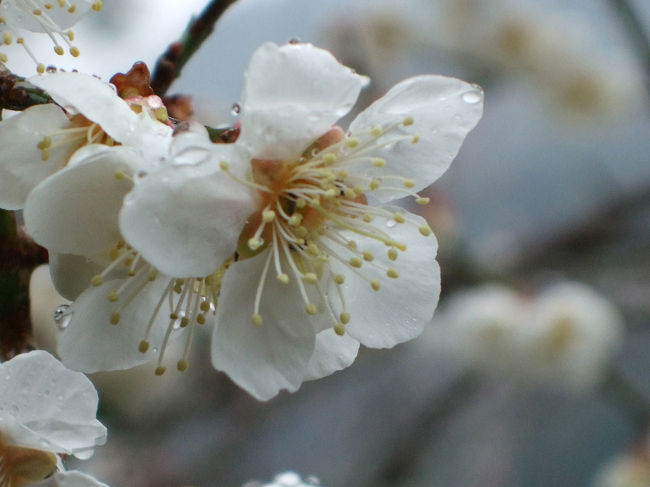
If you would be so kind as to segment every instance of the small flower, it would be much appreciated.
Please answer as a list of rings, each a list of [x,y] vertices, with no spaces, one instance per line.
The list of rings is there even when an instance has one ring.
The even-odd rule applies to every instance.
[[[97,394],[92,384],[83,374],[65,369],[54,357],[44,351],[33,351],[16,357],[0,365],[0,486],[24,486],[42,479],[54,472],[58,465],[58,453],[74,454],[80,458],[89,458],[95,446],[103,444],[106,438],[106,428],[96,420]]]
[[[359,342],[372,347],[389,347],[417,336],[433,313],[439,291],[439,270],[435,260],[437,243],[424,219],[399,208],[379,205],[407,196],[424,205],[428,201],[416,194],[446,171],[466,135],[479,120],[482,110],[482,90],[459,80],[437,76],[419,76],[401,82],[352,121],[347,134],[333,124],[350,110],[366,80],[338,63],[329,53],[304,43],[280,46],[268,43],[257,50],[249,64],[241,106],[241,133],[236,143],[211,146],[184,142],[182,133],[177,139],[184,147],[179,153],[203,154],[195,163],[173,162],[140,180],[126,199],[120,217],[120,227],[127,242],[160,271],[181,279],[219,274],[218,301],[212,347],[212,363],[259,399],[269,399],[281,389],[296,390],[305,378],[322,377],[353,361]]]
[[[33,106],[0,123],[0,145],[3,149],[0,159],[0,169],[3,175],[0,181],[0,207],[7,209],[21,209],[30,191],[48,177],[69,164],[71,155],[79,148],[90,144],[123,145],[140,148],[146,147],[148,153],[155,151],[160,155],[166,154],[172,129],[163,122],[167,117],[159,97],[140,97],[123,99],[118,96],[113,86],[89,75],[59,72],[29,78],[31,83],[47,91],[64,110],[53,104]]]
[[[66,46],[73,57],[79,56],[80,52],[78,48],[72,44],[74,40],[74,32],[69,28],[83,16],[91,10],[98,11],[102,10],[102,0],[3,0],[0,4],[0,45],[20,44],[36,64],[38,72],[42,73],[46,70],[44,64],[40,63],[26,44],[24,38],[18,34],[20,30],[45,33],[49,36],[54,45],[54,50],[57,55],[63,55],[65,51],[64,46]],[[8,59],[6,54],[0,52],[0,62],[6,63]]]

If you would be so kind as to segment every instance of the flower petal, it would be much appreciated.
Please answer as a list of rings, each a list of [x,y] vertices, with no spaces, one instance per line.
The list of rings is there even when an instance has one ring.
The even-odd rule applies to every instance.
[[[342,289],[351,320],[345,328],[348,334],[366,346],[376,348],[388,348],[418,336],[432,317],[440,292],[440,270],[436,261],[437,241],[432,233],[427,238],[419,233],[418,226],[426,224],[424,219],[401,209],[408,223],[398,224],[387,218],[375,217],[373,222],[377,227],[384,228],[390,238],[406,245],[406,251],[400,252],[395,261],[389,260],[384,242],[350,232],[341,235],[345,238],[356,241],[359,251],[372,253],[374,261],[363,265],[359,270],[363,278],[338,262],[332,262],[333,272],[346,275]],[[381,287],[379,291],[374,291],[368,281],[374,279],[379,280]],[[353,255],[349,249],[341,246],[340,255],[345,258]],[[387,277],[388,268],[394,268],[400,275],[396,278]],[[336,299],[332,306],[340,309],[340,305]],[[329,296],[337,296],[336,290],[332,290]]]
[[[88,257],[69,254],[63,254],[50,252],[49,257],[49,269],[53,284],[59,294],[65,298],[71,300],[76,299],[89,285],[92,277],[102,272],[104,267],[86,258]]]
[[[165,137],[171,136],[171,128],[159,122],[153,121],[144,115],[140,116],[130,109],[129,104],[118,96],[114,87],[95,77],[80,73],[68,72],[58,72],[31,77],[28,81],[46,91],[56,102],[67,110],[80,113],[90,120],[101,126],[104,131],[114,139],[126,145],[137,146],[147,142],[152,144],[156,141],[163,143]]]
[[[83,374],[66,369],[61,363],[48,353],[43,351],[34,351],[19,355],[0,366],[0,409],[3,420],[9,418],[15,423],[13,428],[3,428],[3,434],[9,442],[17,446],[63,453],[73,453],[86,450],[104,443],[106,438],[106,428],[96,420],[98,397],[93,385]]]
[[[143,163],[137,151],[126,147],[87,146],[76,152],[68,168],[53,175],[34,189],[30,194],[26,203],[24,213],[27,230],[38,243],[55,252],[91,256],[105,251],[121,239],[118,226],[118,213],[125,195],[131,188],[133,184],[129,178],[118,179],[115,174],[120,171],[129,176],[134,174]]]
[[[0,123],[0,146],[2,150],[0,154],[0,170],[2,174],[0,181],[0,207],[7,209],[19,209],[23,207],[28,193],[38,184],[50,175],[64,167],[71,154],[79,147],[78,143],[60,145],[51,149],[48,161],[43,161],[41,152],[37,145],[45,136],[49,136],[52,132],[66,128],[69,124],[68,119],[60,108],[53,104],[47,104],[34,106]]]
[[[248,146],[255,157],[265,159],[297,159],[308,145],[329,129],[338,119],[347,114],[355,102],[365,79],[338,62],[329,52],[305,43],[278,46],[273,43],[266,43],[254,52],[246,73],[242,102],[242,127],[239,142]]]
[[[321,378],[348,367],[353,363],[357,355],[359,347],[359,342],[346,334],[342,336],[337,335],[333,329],[329,328],[320,332],[316,336],[315,348],[308,365],[304,380],[313,380]]]
[[[170,321],[168,312],[158,312],[147,341],[151,344],[147,353],[141,353],[138,348],[140,343],[146,337],[146,330],[155,308],[170,281],[170,277],[159,274],[153,282],[149,282],[130,302],[133,292],[124,291],[117,302],[112,302],[107,299],[109,292],[114,291],[124,284],[125,279],[112,279],[97,287],[90,287],[78,297],[71,307],[71,318],[69,323],[60,335],[58,343],[58,352],[64,364],[70,368],[88,373],[100,371],[125,369],[150,360],[157,354]],[[131,290],[137,289],[148,277],[146,272],[131,285]],[[119,312],[120,318],[119,323],[115,325],[111,324],[112,313]],[[181,334],[174,332],[175,337]]]
[[[307,373],[307,368],[315,346],[315,329],[322,328],[321,315],[311,316],[307,314],[294,280],[285,285],[278,282],[274,276],[267,276],[260,302],[260,312],[264,322],[258,327],[250,322],[254,311],[255,294],[270,251],[266,251],[254,257],[233,264],[226,273],[222,285],[212,342],[212,363],[216,369],[226,372],[232,380],[259,400],[268,400],[283,389],[293,392],[298,389]]]
[[[141,179],[125,200],[120,216],[120,227],[125,239],[142,254],[144,258],[161,271],[177,277],[207,276],[213,272],[228,258],[234,254],[239,236],[247,218],[256,210],[256,196],[248,187],[234,181],[228,173],[219,169],[219,160],[232,161],[238,149],[232,145],[220,145],[205,156],[210,159],[197,164],[178,164],[166,167]]]
[[[480,87],[452,78],[434,75],[425,75],[407,79],[397,84],[385,95],[370,106],[356,117],[349,129],[352,134],[367,134],[378,125],[385,129],[392,124],[400,124],[408,117],[412,117],[413,123],[407,126],[402,125],[377,137],[373,144],[376,149],[364,153],[364,156],[381,158],[388,162],[383,168],[376,168],[371,163],[351,165],[349,171],[351,176],[380,177],[387,175],[396,175],[416,180],[412,191],[418,191],[431,184],[443,174],[457,154],[466,135],[476,125],[482,114],[483,104],[483,93]],[[372,193],[381,201],[385,202],[405,196],[403,192],[383,188]],[[418,135],[419,141],[413,144],[413,135]],[[398,141],[390,143],[399,137],[403,137]]]

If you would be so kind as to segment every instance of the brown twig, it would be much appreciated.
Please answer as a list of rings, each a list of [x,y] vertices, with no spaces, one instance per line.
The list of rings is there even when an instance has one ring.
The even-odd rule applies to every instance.
[[[211,0],[198,17],[192,19],[180,39],[170,44],[167,50],[162,55],[155,66],[151,82],[151,86],[156,94],[161,97],[165,95],[174,80],[179,77],[182,69],[187,62],[212,32],[216,22],[230,5],[237,0]]]
[[[27,82],[24,78],[18,76],[13,73],[4,66],[0,64],[0,110],[5,109],[20,111],[34,105],[48,103],[52,102],[51,98],[43,91]]]

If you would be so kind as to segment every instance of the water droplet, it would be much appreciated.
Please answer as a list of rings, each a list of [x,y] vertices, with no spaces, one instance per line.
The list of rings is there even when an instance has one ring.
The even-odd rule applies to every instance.
[[[231,108],[231,112],[233,116],[235,116],[239,115],[241,111],[241,107],[238,103],[234,103]]]
[[[291,44],[299,44],[301,41],[302,40],[298,37],[293,37],[289,39],[288,43]]]
[[[55,310],[53,314],[53,320],[57,327],[61,330],[65,330],[70,323],[72,316],[72,310],[69,304],[63,304],[58,306]]]
[[[474,90],[463,93],[461,96],[462,100],[466,103],[471,104],[475,104],[481,101],[482,97],[481,91],[477,90]]]
[[[394,220],[388,220],[386,221],[386,225],[388,228],[392,228],[398,223]]]

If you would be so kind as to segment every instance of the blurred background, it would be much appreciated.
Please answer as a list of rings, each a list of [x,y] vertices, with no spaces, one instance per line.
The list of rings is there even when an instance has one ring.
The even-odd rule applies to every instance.
[[[606,0],[239,0],[222,18],[200,51],[193,57],[169,92],[192,95],[196,120],[215,127],[236,122],[231,106],[238,101],[248,57],[263,42],[299,39],[331,50],[341,61],[373,79],[356,108],[362,109],[400,80],[416,74],[441,73],[480,84],[485,90],[485,114],[445,176],[426,191],[433,202],[423,210],[439,240],[444,291],[438,313],[422,337],[392,350],[362,350],[353,367],[264,403],[258,403],[209,366],[208,335],[197,343],[189,371],[154,377],[152,364],[126,372],[95,375],[101,398],[101,418],[110,430],[109,441],[88,462],[68,462],[113,486],[239,486],[252,479],[267,480],[286,469],[318,477],[324,487],[445,486],[449,487],[650,486],[650,446],[648,436],[650,383],[650,126],[648,98],[650,54],[646,40],[650,29],[650,2]],[[103,13],[87,17],[74,29],[81,58],[51,58],[57,66],[109,77],[141,59],[151,67],[170,42],[179,37],[191,16],[201,10],[206,0],[105,0]],[[52,296],[43,277],[32,291],[34,325],[40,341],[55,330],[50,314],[61,299]],[[31,74],[35,67],[11,53],[9,67],[19,74]],[[29,43],[36,52],[51,52],[51,44],[39,38]],[[485,285],[498,285],[499,292],[485,292]],[[542,361],[535,353],[549,344]]]

